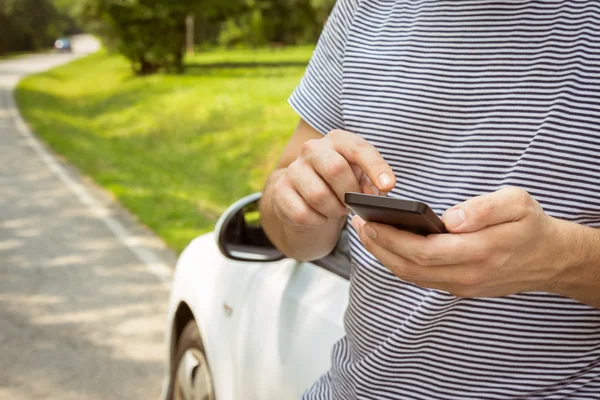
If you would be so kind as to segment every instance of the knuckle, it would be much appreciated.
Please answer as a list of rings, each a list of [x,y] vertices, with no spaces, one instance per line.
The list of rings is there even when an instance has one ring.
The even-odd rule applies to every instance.
[[[492,252],[491,247],[487,244],[480,244],[476,249],[468,250],[465,248],[464,252],[469,251],[472,255],[472,260],[478,263],[482,263],[490,259]]]
[[[288,208],[288,218],[294,223],[300,225],[309,225],[311,217],[310,213],[307,208],[301,207],[294,208]]]
[[[302,161],[301,163],[299,159],[297,159],[294,161],[287,167],[288,175],[292,175],[292,176],[302,169]]]
[[[345,173],[346,169],[348,166],[347,162],[341,157],[332,158],[327,164],[326,169],[327,175],[332,178],[337,178],[341,176]]]
[[[357,158],[366,151],[372,147],[372,144],[371,144],[364,139],[362,138],[358,138],[357,140],[353,141],[353,142],[350,147],[350,152],[352,156],[356,159]]]
[[[432,255],[430,253],[427,249],[421,249],[415,253],[413,257],[413,261],[419,265],[426,266],[430,265],[432,263],[433,259]]]
[[[527,191],[521,188],[515,187],[506,187],[507,194],[511,197],[513,202],[518,206],[525,208],[531,207],[533,203],[532,198]]]
[[[301,154],[306,156],[307,155],[312,154],[318,148],[320,143],[319,140],[321,139],[311,139],[309,140],[308,140],[302,144]]]
[[[284,173],[279,176],[276,180],[273,186],[279,188],[284,187],[289,187],[290,185],[290,175],[289,166]],[[282,191],[281,190],[277,190],[275,191],[274,192],[274,198],[280,198],[281,196]]]
[[[517,189],[515,193],[517,203],[523,206],[530,206],[532,203],[532,199],[531,197],[525,190],[521,189]]]
[[[360,150],[362,150],[374,148],[372,144],[362,137],[358,136],[356,136],[356,140],[354,142],[354,147],[355,147]]]
[[[471,254],[471,258],[472,262],[479,264],[483,263],[489,259],[489,252],[483,249],[478,249],[480,250],[473,251]]]
[[[518,187],[514,186],[504,186],[497,192],[507,195],[511,195],[515,193],[515,191],[518,191],[519,189]]]
[[[346,131],[339,129],[334,129],[327,134],[327,137],[333,140],[336,140],[346,135],[347,133]]]
[[[319,188],[315,189],[312,189],[306,192],[305,198],[309,204],[321,206],[327,203],[329,195],[330,195],[329,191],[324,188]]]
[[[296,161],[288,166],[287,171],[285,178],[285,181],[281,180],[277,183],[292,187],[297,187],[302,179],[303,173],[303,166],[301,162]],[[281,186],[277,186],[280,188],[281,190]]]
[[[474,290],[483,283],[483,275],[477,271],[472,271],[462,275],[459,280],[460,285],[463,286],[463,289],[469,291]]]

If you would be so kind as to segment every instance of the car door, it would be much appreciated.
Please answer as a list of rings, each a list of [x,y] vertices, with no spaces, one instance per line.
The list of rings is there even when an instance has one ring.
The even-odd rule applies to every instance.
[[[344,232],[338,248],[329,256],[314,263],[306,263],[288,259],[274,263],[264,264],[254,278],[246,291],[242,304],[238,306],[234,347],[235,381],[235,398],[246,399],[298,399],[305,390],[329,369],[332,345],[344,336],[343,317],[348,301],[349,284],[348,280],[349,266]]]

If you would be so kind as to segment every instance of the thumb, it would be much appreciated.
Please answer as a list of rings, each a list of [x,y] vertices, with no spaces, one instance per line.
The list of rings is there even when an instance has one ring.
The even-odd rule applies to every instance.
[[[495,192],[472,198],[451,208],[444,213],[442,219],[449,231],[455,233],[465,233],[478,231],[486,227],[504,223],[517,221],[525,217],[534,210],[537,203],[525,190],[514,187],[506,187]]]

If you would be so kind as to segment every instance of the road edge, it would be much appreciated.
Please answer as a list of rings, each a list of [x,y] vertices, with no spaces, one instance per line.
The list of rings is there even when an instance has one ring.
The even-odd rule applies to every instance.
[[[82,203],[88,207],[96,218],[102,221],[105,225],[125,247],[131,251],[134,255],[166,288],[170,289],[173,272],[176,260],[176,256],[157,235],[138,223],[133,215],[121,205],[109,194],[90,179],[86,179],[84,175],[76,168],[63,159],[59,160],[58,155],[51,150],[32,132],[22,116],[16,100],[16,91],[19,84],[27,75],[21,77],[14,87],[7,91],[6,102],[17,131],[30,147],[49,169]]]

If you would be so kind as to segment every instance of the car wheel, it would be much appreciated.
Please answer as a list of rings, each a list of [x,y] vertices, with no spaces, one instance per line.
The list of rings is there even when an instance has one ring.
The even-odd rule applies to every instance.
[[[196,323],[192,320],[185,326],[179,339],[174,360],[173,368],[171,370],[171,379],[169,399],[174,400],[215,400],[212,376],[206,357],[203,344]]]

